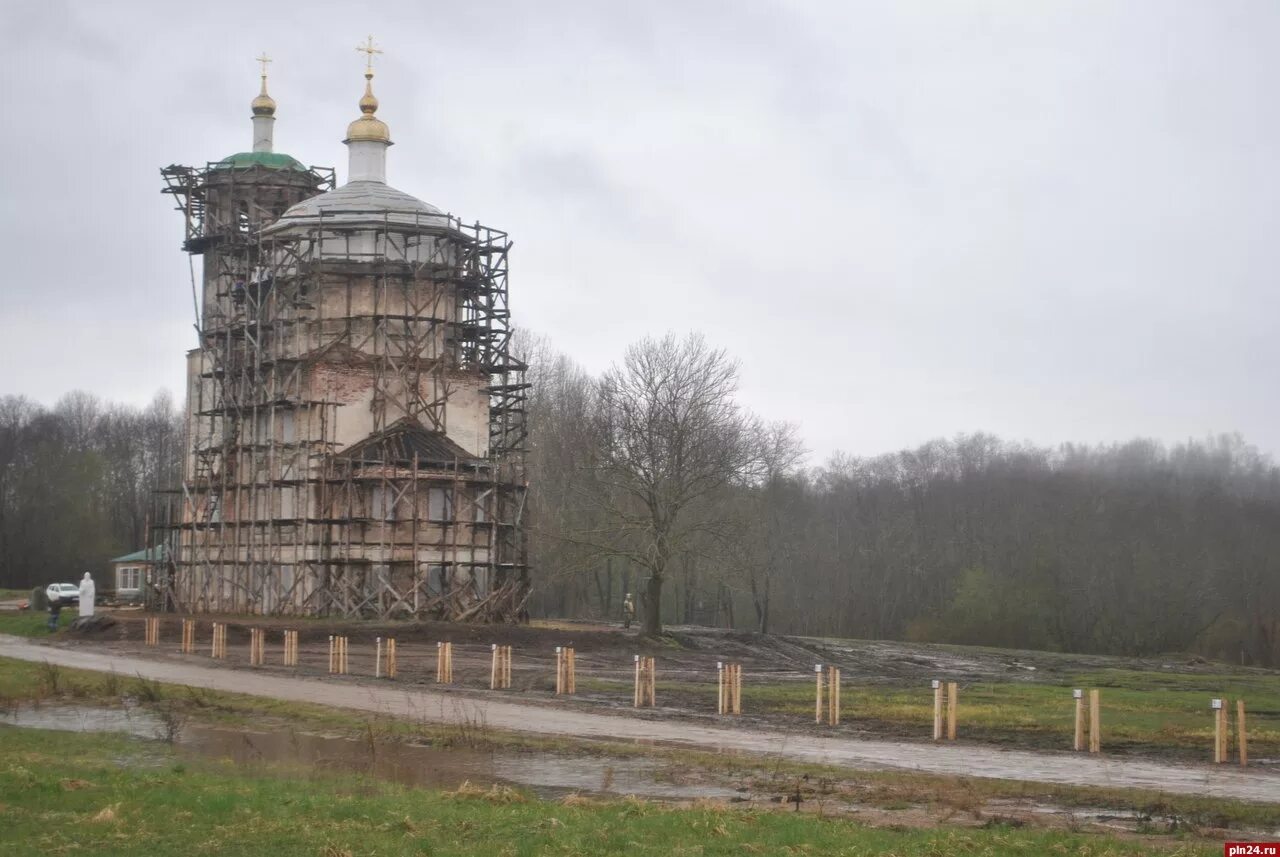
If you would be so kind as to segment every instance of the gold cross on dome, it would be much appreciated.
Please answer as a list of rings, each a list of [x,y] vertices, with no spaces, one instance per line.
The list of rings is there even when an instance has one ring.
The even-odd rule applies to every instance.
[[[261,74],[265,77],[267,73],[267,64],[273,61],[266,55],[264,51],[260,56],[255,58],[261,65]]]
[[[367,70],[371,72],[374,55],[382,53],[382,50],[375,46],[372,35],[368,35],[366,44],[356,46],[356,51],[367,53]]]

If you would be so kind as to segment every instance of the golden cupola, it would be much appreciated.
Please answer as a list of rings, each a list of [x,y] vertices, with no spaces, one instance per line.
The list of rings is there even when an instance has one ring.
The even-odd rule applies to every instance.
[[[359,105],[362,115],[348,125],[345,142],[376,142],[390,144],[389,126],[375,116],[379,102],[372,92],[371,83],[373,76],[372,68],[365,71],[366,86],[365,93],[360,99]]]

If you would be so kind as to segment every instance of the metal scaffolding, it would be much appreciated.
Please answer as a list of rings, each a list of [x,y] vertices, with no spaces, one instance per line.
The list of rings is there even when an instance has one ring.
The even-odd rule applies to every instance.
[[[203,291],[197,296],[199,347],[188,355],[187,440],[183,485],[162,495],[151,532],[163,561],[154,569],[158,606],[183,611],[359,616],[427,616],[452,620],[511,621],[522,619],[529,588],[525,530],[525,365],[511,354],[507,233],[427,212],[328,209],[283,230],[279,219],[290,206],[334,186],[332,172],[217,165],[161,170],[186,224],[184,250],[204,257]]]

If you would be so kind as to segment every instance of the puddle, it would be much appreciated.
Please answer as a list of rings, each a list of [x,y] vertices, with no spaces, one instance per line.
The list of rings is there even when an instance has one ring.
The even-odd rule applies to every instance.
[[[556,799],[570,793],[615,796],[633,795],[654,800],[712,799],[755,804],[790,804],[790,784],[780,783],[741,791],[723,783],[681,782],[677,771],[657,759],[576,757],[534,752],[486,751],[360,740],[289,731],[253,731],[189,724],[179,733],[175,752],[187,758],[225,759],[248,771],[279,766],[326,774],[352,773],[418,788],[455,789],[465,782],[484,788],[496,785],[518,786],[544,799]],[[65,706],[39,706],[0,714],[0,724],[81,732],[121,732],[149,739],[161,738],[165,731],[162,721],[144,709]],[[994,799],[981,808],[989,818],[1034,816],[1053,817],[1070,826],[1080,823],[1130,832],[1147,828],[1175,829],[1177,819],[1101,807],[1068,808],[1049,804]],[[828,813],[866,813],[869,818],[883,817],[890,823],[903,823],[912,813],[857,803],[825,793],[806,793],[804,806]],[[914,807],[915,817],[904,822],[930,826],[938,821],[926,807]]]
[[[330,773],[349,772],[421,788],[454,789],[466,782],[479,786],[506,785],[526,788],[542,798],[557,798],[572,792],[673,800],[735,798],[739,793],[726,787],[663,781],[668,775],[664,766],[652,760],[568,757],[545,753],[518,753],[436,748],[414,744],[373,742],[288,731],[255,732],[190,724],[182,729],[175,746],[179,755],[231,760],[239,767],[283,765]],[[0,717],[0,724],[64,731],[124,733],[147,739],[159,739],[165,734],[162,722],[144,709],[79,706],[42,706],[18,709]]]
[[[77,732],[115,732],[128,734],[147,739],[157,739],[163,736],[164,730],[160,720],[149,712],[137,707],[44,706],[28,707],[24,706],[0,715],[0,724],[21,727]]]
[[[294,732],[253,732],[198,726],[187,727],[178,742],[179,753],[234,761],[239,766],[280,763],[329,772],[352,772],[415,787],[455,789],[464,782],[482,786],[499,784],[524,787],[541,797],[557,797],[573,792],[672,799],[729,798],[737,795],[732,789],[703,785],[687,785],[662,781],[663,766],[646,759],[573,758],[543,753],[518,753],[436,748],[412,744],[371,742]]]

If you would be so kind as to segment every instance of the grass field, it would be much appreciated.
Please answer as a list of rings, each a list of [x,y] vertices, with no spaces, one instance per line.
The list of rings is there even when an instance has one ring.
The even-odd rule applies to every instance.
[[[1127,670],[1110,670],[1072,675],[1063,686],[1025,682],[975,683],[962,686],[958,709],[959,737],[965,740],[1019,747],[1069,749],[1075,716],[1071,688],[1100,688],[1103,744],[1106,753],[1136,753],[1202,760],[1211,756],[1213,727],[1209,705],[1211,697],[1244,698],[1250,711],[1250,751],[1253,758],[1280,757],[1280,674],[1176,674]],[[927,685],[916,688],[844,683],[841,696],[843,723],[879,734],[929,736],[933,716],[933,695]],[[759,684],[746,679],[742,691],[744,713],[779,716],[794,720],[813,719],[814,686],[798,682]],[[659,684],[659,704],[675,704],[705,696],[713,704],[715,688],[668,679]],[[583,678],[578,683],[580,690],[622,695],[632,693],[631,683]]]
[[[558,802],[539,801],[509,789],[412,790],[354,776],[332,778],[270,770],[250,776],[219,763],[180,762],[164,745],[114,737],[0,727],[0,851],[6,855],[89,854],[137,854],[182,857],[222,854],[318,855],[484,855],[732,855],[755,854],[906,855],[1080,855],[1162,855],[1173,856],[1221,854],[1221,845],[1199,841],[1141,843],[1133,839],[1014,828],[903,830],[864,827],[850,821],[782,812],[742,811],[711,805],[676,808],[629,800],[603,802],[571,798]]]
[[[0,633],[26,637],[50,636],[47,625],[49,614],[45,612],[21,611],[7,611],[0,611]],[[60,612],[59,629],[66,628],[78,615],[76,608],[66,608]]]
[[[437,747],[603,756],[622,760],[640,755],[659,761],[672,773],[689,772],[730,786],[790,784],[801,778],[825,783],[831,794],[864,805],[892,809],[910,805],[931,805],[946,813],[970,815],[987,801],[1007,800],[1072,807],[1098,807],[1180,819],[1181,828],[1280,828],[1280,803],[1263,804],[1138,790],[1063,786],[892,771],[850,771],[827,766],[758,759],[747,756],[609,742],[518,735],[464,723],[418,722],[323,706],[148,682],[132,677],[89,672],[0,658],[0,711],[22,704],[55,705],[65,703],[120,705],[126,698],[146,705],[167,722],[209,724],[227,728],[258,729],[283,728],[384,742],[410,741]]]

